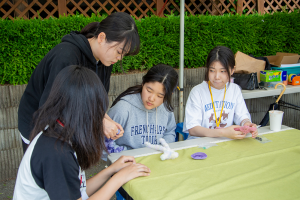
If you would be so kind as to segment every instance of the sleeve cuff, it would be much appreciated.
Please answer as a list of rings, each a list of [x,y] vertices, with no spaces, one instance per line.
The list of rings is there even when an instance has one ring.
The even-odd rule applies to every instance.
[[[86,190],[82,191],[81,194],[82,200],[87,200],[89,198],[86,192]]]

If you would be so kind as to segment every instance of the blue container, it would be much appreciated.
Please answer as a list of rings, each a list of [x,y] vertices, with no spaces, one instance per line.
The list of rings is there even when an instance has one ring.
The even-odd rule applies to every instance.
[[[179,134],[182,134],[183,135],[183,139],[186,140],[188,138],[189,134],[188,133],[184,133],[183,130],[183,121],[182,123],[178,123],[175,130],[176,136],[175,141],[177,142],[179,138]]]
[[[287,71],[287,74],[298,74],[296,75],[300,74],[300,63],[299,66],[289,67],[271,67],[272,70],[274,70]]]

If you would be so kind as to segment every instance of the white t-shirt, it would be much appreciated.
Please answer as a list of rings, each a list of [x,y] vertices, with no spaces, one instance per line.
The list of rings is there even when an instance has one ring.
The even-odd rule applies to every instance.
[[[13,199],[18,200],[29,199],[33,200],[68,199],[79,199],[80,197],[84,200],[88,199],[86,192],[86,181],[85,172],[80,169],[76,154],[68,143],[63,143],[55,138],[44,136],[41,131],[33,140],[30,144],[23,157],[19,168],[15,186]]]
[[[188,133],[188,130],[196,126],[201,126],[207,128],[212,129],[216,128],[216,123],[215,116],[210,93],[208,84],[205,80],[202,83],[194,87],[191,91],[188,98],[185,110],[185,116],[183,128],[183,132]],[[236,84],[232,83],[228,84],[227,82],[226,89],[226,94],[225,98],[224,103],[223,113],[221,118],[220,127],[223,128],[233,125],[233,122],[238,125],[245,119],[247,118],[251,121],[251,117],[249,113],[242,95],[240,87]],[[217,118],[219,118],[221,112],[224,95],[225,88],[219,90],[211,87]]]

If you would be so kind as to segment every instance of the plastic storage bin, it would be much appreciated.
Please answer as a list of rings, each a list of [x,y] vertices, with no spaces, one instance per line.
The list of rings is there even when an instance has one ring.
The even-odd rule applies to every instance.
[[[300,66],[296,66],[294,67],[271,67],[272,70],[274,70],[287,71],[288,76],[290,74],[298,74],[296,75],[300,74]],[[300,65],[300,63],[298,64]]]
[[[283,83],[283,81],[277,81],[275,82],[263,82],[263,86],[267,88],[274,88],[276,84],[281,83]],[[282,87],[282,85],[277,86],[280,87],[278,86]]]

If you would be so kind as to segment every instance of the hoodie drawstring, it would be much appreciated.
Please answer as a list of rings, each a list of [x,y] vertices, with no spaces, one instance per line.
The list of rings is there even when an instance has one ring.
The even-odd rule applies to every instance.
[[[157,138],[155,138],[157,142],[158,145],[157,136],[157,106],[156,108],[156,117],[155,132],[155,137]],[[149,142],[151,143],[149,137],[148,122],[148,109],[146,112],[147,126],[148,141]]]
[[[155,130],[155,134],[157,143],[158,145],[157,136],[157,127],[158,129],[157,124],[157,106],[156,109],[156,121]]]
[[[148,110],[146,110],[146,114],[147,124],[147,129],[148,139],[148,143],[149,141],[149,136],[148,123]]]

